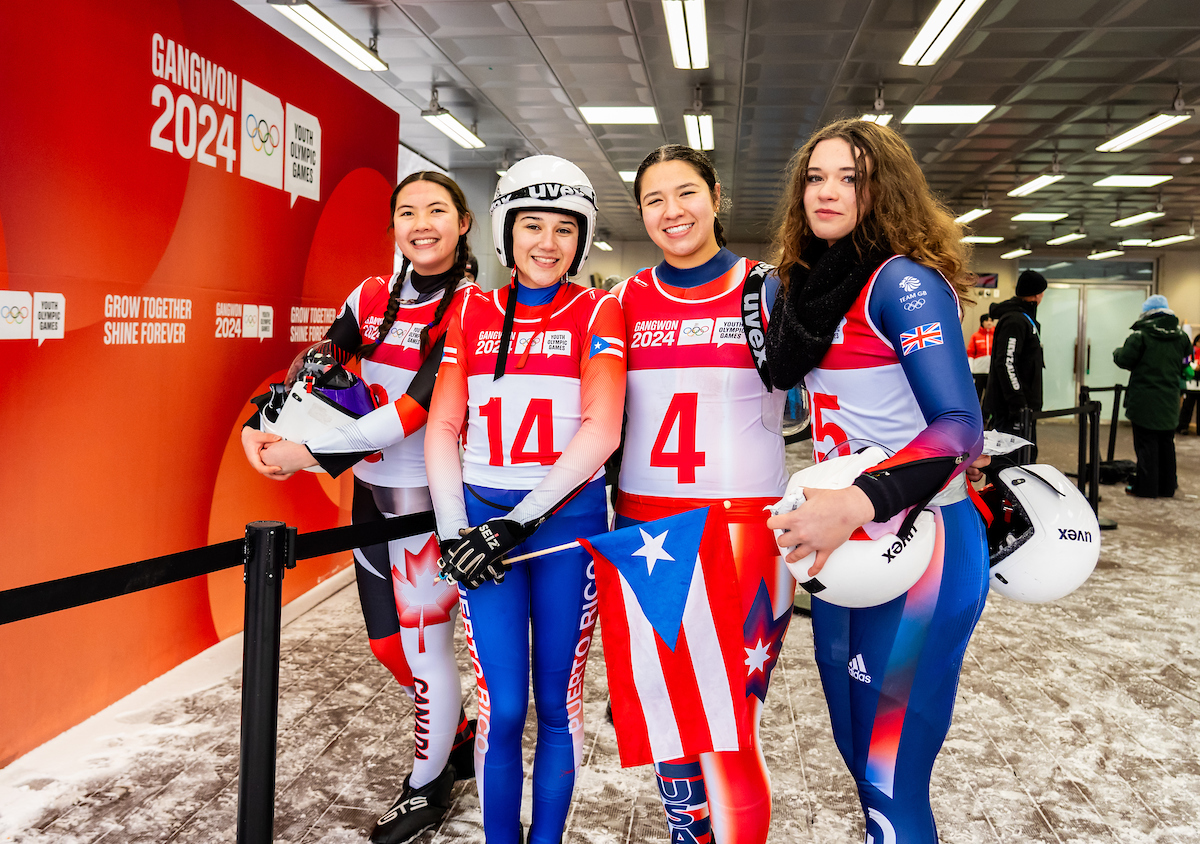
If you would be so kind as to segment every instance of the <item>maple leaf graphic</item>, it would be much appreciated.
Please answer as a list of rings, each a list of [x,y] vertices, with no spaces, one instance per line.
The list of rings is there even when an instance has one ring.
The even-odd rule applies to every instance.
[[[439,565],[440,551],[435,537],[431,534],[424,546],[416,555],[405,549],[405,572],[393,565],[392,570],[393,589],[401,626],[419,629],[419,650],[424,653],[424,629],[427,624],[445,623],[451,620],[451,610],[457,605],[459,598],[456,586],[452,582],[439,579],[440,570]]]

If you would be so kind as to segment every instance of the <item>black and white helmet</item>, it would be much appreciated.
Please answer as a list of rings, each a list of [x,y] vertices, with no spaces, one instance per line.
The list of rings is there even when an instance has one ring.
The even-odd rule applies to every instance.
[[[1060,471],[1050,465],[1034,464],[1001,469],[995,476],[992,485],[980,492],[992,515],[992,521],[987,531],[990,561],[990,589],[1013,599],[1029,603],[1054,601],[1073,592],[1087,580],[1097,564],[1100,548],[1099,522],[1088,501]]]
[[[543,210],[573,215],[579,222],[579,245],[567,275],[575,275],[588,256],[596,222],[596,197],[590,181],[578,166],[560,157],[548,155],[536,155],[517,162],[500,178],[490,209],[494,244],[499,261],[510,269],[515,263],[513,248],[513,225],[517,212],[524,210]]]

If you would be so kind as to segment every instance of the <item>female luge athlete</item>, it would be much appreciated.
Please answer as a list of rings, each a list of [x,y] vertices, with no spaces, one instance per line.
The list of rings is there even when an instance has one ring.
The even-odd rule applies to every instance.
[[[819,130],[794,156],[782,222],[775,236],[785,290],[776,301],[766,340],[772,383],[785,390],[803,380],[811,399],[814,452],[818,460],[875,443],[895,455],[861,475],[847,490],[804,489],[806,502],[794,511],[772,517],[767,525],[784,530],[778,545],[797,546],[786,558],[796,562],[815,551],[814,575],[833,551],[868,521],[885,522],[910,507],[933,506],[938,535],[933,557],[920,580],[905,594],[883,605],[859,609],[840,608],[813,596],[812,611],[816,657],[838,748],[857,783],[869,840],[933,844],[937,839],[928,788],[934,761],[948,731],[964,650],[983,608],[988,586],[988,555],[981,521],[962,473],[983,448],[982,420],[960,334],[959,298],[970,291],[960,230],[947,210],[933,198],[908,146],[892,129],[857,120],[843,120]]]
[[[241,436],[249,462],[265,476],[280,480],[303,468],[319,465],[335,476],[353,465],[354,476],[353,523],[432,510],[423,455],[424,426],[449,315],[474,287],[463,279],[470,255],[466,237],[473,220],[460,186],[439,172],[419,172],[406,177],[391,195],[392,231],[404,259],[399,273],[365,280],[350,294],[326,336],[325,350],[341,364],[360,356],[363,376],[384,404],[358,420],[300,444],[247,426]],[[442,818],[449,806],[453,782],[472,775],[471,726],[462,711],[461,690],[453,646],[454,619],[458,605],[456,589],[438,578],[438,544],[430,532],[355,550],[355,575],[372,650],[416,703],[414,766],[393,806],[379,819],[370,837],[375,844],[398,844]]]
[[[669,144],[648,155],[633,182],[640,213],[650,238],[662,249],[664,260],[614,289],[622,303],[629,342],[627,426],[616,507],[618,528],[708,505],[728,523],[738,581],[727,585],[740,595],[746,651],[761,656],[748,662],[744,693],[753,723],[751,746],[738,750],[705,752],[656,763],[656,775],[674,842],[765,843],[771,816],[770,780],[758,738],[758,725],[768,685],[790,618],[795,585],[766,526],[765,506],[777,500],[786,486],[781,421],[786,391],[769,392],[746,337],[756,342],[761,356],[762,330],[777,281],[765,273],[770,267],[729,252],[717,214],[722,199],[716,173],[706,155],[689,147]],[[614,700],[614,709],[634,703]]]
[[[445,568],[457,580],[478,688],[479,710],[474,766],[488,844],[515,844],[522,839],[520,809],[523,774],[521,743],[528,705],[531,628],[533,684],[538,725],[533,774],[533,809],[528,841],[553,844],[561,841],[582,749],[582,679],[596,616],[594,568],[586,551],[576,547],[508,567],[501,555],[546,549],[606,530],[606,509],[602,465],[618,443],[625,386],[624,331],[619,304],[610,294],[565,282],[582,265],[595,230],[595,196],[585,174],[573,164],[554,156],[533,156],[514,165],[500,181],[491,209],[494,241],[501,261],[514,269],[512,284],[487,294],[475,292],[464,301],[451,324],[430,413],[426,455]],[[465,456],[460,470],[458,441],[466,419]]]

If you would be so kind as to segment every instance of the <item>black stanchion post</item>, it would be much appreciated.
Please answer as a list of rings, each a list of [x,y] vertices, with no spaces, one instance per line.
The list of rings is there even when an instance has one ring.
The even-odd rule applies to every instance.
[[[1088,386],[1080,386],[1080,410],[1078,415],[1079,423],[1077,458],[1077,487],[1081,493],[1086,494],[1087,459],[1095,461],[1096,457],[1094,453],[1089,455],[1087,449],[1089,441],[1088,432],[1088,426],[1091,418],[1087,410],[1089,405],[1090,393]]]
[[[273,838],[273,825],[278,704],[282,581],[285,566],[292,564],[295,530],[278,521],[258,521],[247,524],[245,544],[245,582],[246,586],[241,735],[237,835],[237,844],[270,844]]]
[[[1034,425],[1033,411],[1027,406],[1021,408],[1019,418],[1020,429],[1022,437],[1032,442]],[[1032,463],[1034,459],[1033,446],[1023,446],[1020,452],[1021,456],[1020,464],[1024,465]]]
[[[1107,450],[1107,459],[1110,463],[1114,460],[1121,399],[1122,392],[1125,385],[1118,384],[1114,386],[1114,395],[1110,427]]]

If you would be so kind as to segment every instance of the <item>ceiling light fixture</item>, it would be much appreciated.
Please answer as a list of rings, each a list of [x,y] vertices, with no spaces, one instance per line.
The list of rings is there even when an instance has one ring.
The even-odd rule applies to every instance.
[[[1052,246],[1062,245],[1082,239],[1087,237],[1086,232],[1082,230],[1075,231],[1055,237],[1046,241],[1047,245]]]
[[[1000,255],[1001,260],[1013,259],[1028,255],[1032,253],[1032,250],[1026,247],[1011,250]]]
[[[1002,242],[1005,238],[1001,236],[990,236],[972,235],[961,238],[962,243],[983,244],[993,244]]]
[[[1008,192],[1008,197],[1024,197],[1061,180],[1065,177],[1059,173],[1059,163],[1057,151],[1053,156],[1050,174],[1040,175]]]
[[[1068,212],[1025,212],[1012,216],[1010,219],[1015,222],[1056,222],[1068,217]]]
[[[359,70],[379,72],[388,70],[388,65],[379,58],[375,52],[345,30],[321,11],[304,0],[268,0],[268,3]]]
[[[1165,212],[1159,210],[1143,212],[1112,221],[1110,224],[1111,227],[1123,228],[1139,224],[1163,217]]]
[[[465,149],[479,149],[487,146],[474,132],[459,121],[448,110],[439,105],[437,90],[435,86],[432,90],[429,108],[420,112],[423,118]]]
[[[1190,241],[1195,239],[1195,230],[1194,223],[1189,225],[1188,233],[1172,236],[1151,241],[1147,246],[1154,247],[1162,247],[1184,242]]]
[[[623,170],[618,172],[622,180],[627,183],[631,183],[635,181],[637,174],[637,170]]]
[[[886,126],[893,119],[893,114],[886,109],[883,93],[883,84],[881,83],[877,86],[876,95],[873,106],[873,112],[863,113],[860,119],[867,122],[875,123],[882,126]]]
[[[985,186],[983,193],[982,200],[980,206],[957,217],[954,221],[962,225],[966,225],[988,214],[993,210],[989,207],[989,197],[988,190]]]
[[[1150,246],[1153,241],[1152,238],[1130,238],[1121,240],[1118,245],[1121,247],[1141,247]]]
[[[656,110],[652,107],[623,107],[583,106],[578,109],[588,124],[659,124]]]
[[[667,30],[674,67],[681,69],[701,69],[709,67],[705,5],[703,0],[662,0]]]
[[[1087,257],[1088,260],[1101,260],[1113,257],[1123,256],[1124,250],[1117,248],[1091,253]]]
[[[1112,175],[1092,183],[1095,187],[1121,187],[1144,188],[1156,186],[1173,178],[1169,175]]]
[[[1142,123],[1124,132],[1095,148],[1100,152],[1119,152],[1191,118],[1194,114],[1194,110],[1186,108],[1182,96],[1182,83],[1178,83],[1172,111],[1161,111]]]
[[[929,17],[899,61],[903,66],[928,66],[936,63],[986,0],[941,0],[931,13]]]
[[[704,110],[701,94],[701,87],[696,85],[693,108],[684,112],[683,116],[688,143],[693,149],[706,150],[714,150],[713,123],[713,118],[711,113]]]
[[[608,243],[602,240],[595,240],[592,245],[598,249],[605,252],[609,252],[613,251],[613,247]]]
[[[973,124],[977,123],[993,110],[996,106],[988,105],[914,105],[900,122],[907,124]]]

